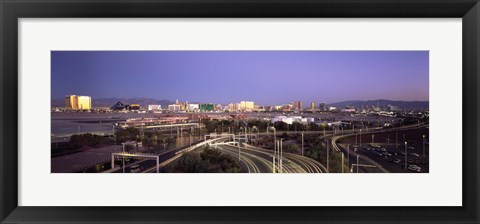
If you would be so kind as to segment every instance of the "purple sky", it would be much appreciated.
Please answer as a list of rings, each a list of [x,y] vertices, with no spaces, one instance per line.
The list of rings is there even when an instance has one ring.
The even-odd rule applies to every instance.
[[[244,100],[253,100],[256,104],[265,105],[281,104],[301,100],[306,105],[313,101],[331,103],[348,100],[371,100],[382,99],[411,101],[416,100],[429,101],[429,51],[423,51],[52,51],[52,98],[61,98],[68,94],[86,95],[96,98],[118,97],[123,98],[140,97],[197,102],[229,103]]]

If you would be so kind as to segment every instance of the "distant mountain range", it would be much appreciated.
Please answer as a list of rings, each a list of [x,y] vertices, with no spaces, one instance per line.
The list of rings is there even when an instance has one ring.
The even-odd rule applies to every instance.
[[[340,108],[344,108],[348,106],[352,106],[356,108],[359,108],[367,106],[382,106],[384,107],[389,105],[396,106],[401,110],[404,109],[428,109],[429,107],[429,101],[397,101],[382,99],[378,99],[380,100],[371,100],[363,101],[359,100],[347,101],[340,102],[328,104],[330,106],[332,106]]]
[[[344,108],[348,106],[352,106],[356,108],[360,108],[366,106],[385,106],[391,105],[396,106],[400,109],[429,109],[429,101],[395,101],[383,99],[378,100],[371,100],[363,101],[359,100],[347,101],[340,102],[327,104],[329,106]],[[164,99],[160,100],[149,98],[93,98],[92,101],[92,107],[110,107],[120,101],[120,102],[128,104],[139,104],[143,107],[154,104],[163,106],[161,108],[167,108],[169,104],[173,104],[176,102]],[[64,99],[54,99],[50,102],[52,107],[64,107],[65,103]]]

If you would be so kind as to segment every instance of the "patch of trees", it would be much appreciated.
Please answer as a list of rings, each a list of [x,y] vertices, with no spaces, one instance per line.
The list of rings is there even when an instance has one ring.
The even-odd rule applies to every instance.
[[[86,146],[91,147],[97,146],[103,143],[104,139],[104,137],[102,136],[89,133],[85,133],[87,134],[75,134],[70,137],[69,144],[72,149],[76,149],[81,148]]]
[[[198,151],[192,151],[185,154],[175,163],[173,168],[173,172],[198,173],[236,173],[241,172],[240,164],[239,164],[238,160],[228,155],[223,153],[219,150],[208,147],[204,147]]]
[[[326,168],[327,164],[327,148],[324,142],[318,140],[313,143],[313,144],[309,149],[304,152],[304,155],[318,161],[324,165]],[[341,153],[336,151],[332,150],[332,147],[329,147],[329,172],[335,173],[339,173],[342,172],[342,168]],[[350,170],[349,169],[346,165],[347,158],[345,156],[344,172],[348,172]]]

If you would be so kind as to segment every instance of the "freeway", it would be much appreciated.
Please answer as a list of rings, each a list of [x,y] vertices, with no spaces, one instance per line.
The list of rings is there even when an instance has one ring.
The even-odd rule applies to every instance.
[[[273,156],[272,151],[265,149],[253,146],[243,143],[241,147],[230,145],[224,144],[213,146],[223,151],[236,158],[238,158],[240,148],[240,155],[242,164],[247,167],[249,173],[250,172],[273,173]],[[299,155],[288,153],[283,153],[284,157],[282,161],[283,166],[282,172],[287,173],[321,173],[326,172],[326,168],[318,162],[310,158]],[[217,141],[217,143],[222,143],[225,141]],[[213,141],[212,144],[216,144]]]
[[[240,149],[241,166],[250,173],[273,173],[273,156],[272,151],[242,143]],[[159,155],[160,161],[160,167],[163,167],[178,159],[185,153],[199,148],[204,145],[210,145],[233,157],[238,159],[239,153],[239,149],[238,145],[226,144],[230,141],[229,137],[222,137],[218,138],[212,139],[198,143],[189,147],[172,150]],[[284,157],[282,161],[282,173],[322,173],[326,172],[326,168],[318,162],[310,158],[299,155],[288,153],[283,153]],[[149,167],[142,172],[155,172],[156,166],[153,161],[144,161],[140,163],[144,167]],[[277,163],[276,169],[278,173],[279,168]],[[116,172],[121,172],[120,169]]]
[[[295,154],[289,153],[284,153],[284,158],[287,162],[287,166],[294,164],[296,164],[291,168],[298,171],[302,171],[308,173],[322,173],[327,172],[326,167],[322,164],[317,161],[307,157]],[[244,144],[245,148],[244,149],[248,151],[248,150],[252,150],[258,152],[267,153],[265,154],[271,155],[271,151],[269,150],[258,147],[253,146],[246,144]]]

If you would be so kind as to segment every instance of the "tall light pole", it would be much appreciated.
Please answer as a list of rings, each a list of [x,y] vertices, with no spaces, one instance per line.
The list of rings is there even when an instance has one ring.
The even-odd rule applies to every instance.
[[[126,157],[122,156],[123,173],[125,173],[125,158]],[[125,143],[122,143],[122,150],[124,154],[125,152]]]
[[[425,135],[422,135],[423,139],[423,156],[425,159]]]
[[[358,174],[359,170],[359,156],[357,153],[357,162],[356,169],[357,167],[356,171]]]
[[[349,154],[349,145],[347,145],[347,167],[349,168],[350,167],[349,164],[349,157],[350,159]]]
[[[244,130],[245,138],[245,142],[248,143],[248,137],[247,132],[248,134],[248,127],[246,126]]]
[[[374,134],[372,134],[372,146],[374,143]]]
[[[396,147],[398,150],[398,127],[396,130]]]
[[[280,154],[279,152],[280,158],[279,162],[280,168],[279,167],[280,173],[283,173],[283,138],[281,138],[280,141]]]
[[[116,146],[116,138],[114,129],[115,125],[112,125],[112,131],[113,135],[112,133],[114,139],[114,143]]]
[[[274,174],[276,171],[276,167],[275,169],[276,165],[276,161],[275,156],[276,158],[275,150],[274,153],[272,157],[272,163],[273,167],[272,168]],[[277,147],[275,146],[279,143],[275,141],[274,144],[275,149]]]
[[[360,146],[361,148],[362,142],[362,129],[360,129],[360,137],[359,135]]]
[[[276,143],[275,145],[276,139],[276,131],[275,127],[270,127],[268,128],[273,130],[274,140],[274,151],[276,151]]]
[[[241,161],[241,157],[240,144],[240,133],[239,135],[238,142],[237,147],[238,145],[238,151],[239,163]]]
[[[404,161],[405,165],[405,170],[407,170],[407,142],[404,142],[405,146],[405,163]]]
[[[303,132],[301,133],[302,139],[302,147],[301,145],[302,149],[301,147],[301,153],[303,157],[304,155],[304,133]]]
[[[272,129],[273,130],[274,140],[273,161],[273,167],[274,167],[273,171],[275,174],[275,160],[277,148],[276,134],[276,130],[275,127],[269,127],[268,126],[267,131],[270,129]]]
[[[329,172],[329,147],[328,140],[324,141],[326,142],[326,146],[327,156],[327,172]]]

